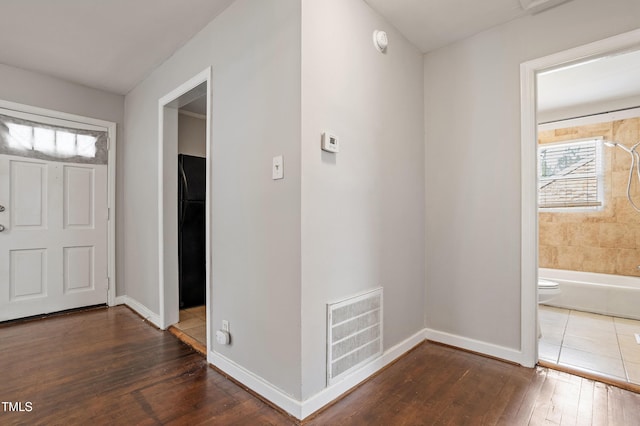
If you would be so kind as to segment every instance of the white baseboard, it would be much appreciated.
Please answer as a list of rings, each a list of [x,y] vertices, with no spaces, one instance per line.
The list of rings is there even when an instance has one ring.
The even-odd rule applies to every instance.
[[[385,351],[382,356],[365,365],[342,380],[324,389],[315,395],[302,402],[301,407],[301,417],[298,419],[303,419],[338,398],[346,392],[359,384],[381,369],[389,364],[425,340],[424,330],[421,330],[403,341]]]
[[[361,383],[375,373],[401,356],[426,339],[422,330],[384,352],[382,356],[365,365],[342,380],[324,389],[315,395],[303,401],[299,401],[258,376],[216,352],[210,351],[208,361],[212,364],[269,401],[293,416],[301,420],[338,398],[347,391]]]
[[[301,402],[287,394],[262,378],[220,354],[213,351],[209,351],[208,362],[221,370],[264,398],[293,416],[300,419],[301,409]]]
[[[156,327],[161,328],[160,323],[160,319],[158,314],[154,313],[145,306],[136,300],[130,297],[125,295],[126,296],[117,296],[115,299],[115,305],[119,305],[124,304],[126,305],[136,312],[146,320],[147,320],[156,326]]]
[[[338,398],[342,395],[403,355],[426,339],[437,342],[521,364],[522,356],[521,351],[430,329],[423,329],[401,342],[385,351],[381,356],[348,375],[341,380],[303,401],[298,400],[252,372],[237,364],[233,361],[214,351],[208,351],[208,362],[286,412],[298,419],[302,420]],[[127,296],[118,296],[115,300],[115,304],[125,304],[155,325],[160,328],[160,321],[159,316],[134,299]]]
[[[522,364],[523,355],[521,351],[469,338],[430,329],[424,329],[426,339],[436,342],[464,349],[474,352],[505,360],[519,364]]]

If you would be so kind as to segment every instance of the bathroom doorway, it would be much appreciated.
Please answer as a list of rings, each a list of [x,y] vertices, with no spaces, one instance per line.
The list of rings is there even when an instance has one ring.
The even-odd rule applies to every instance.
[[[630,387],[640,386],[640,345],[636,340],[636,334],[640,335],[640,311],[630,301],[640,301],[640,233],[636,239],[640,223],[640,213],[633,209],[626,196],[631,154],[622,147],[632,147],[640,138],[640,87],[630,73],[636,75],[640,68],[639,33],[630,33],[547,58],[535,64],[535,121],[528,123],[537,137],[528,139],[536,148],[524,151],[532,157],[528,172],[535,172],[536,177],[529,206],[535,203],[535,256],[533,268],[523,260],[523,269],[531,268],[537,277],[538,327],[537,353],[539,364]],[[640,197],[640,175],[631,180],[630,196]],[[526,235],[523,227],[523,254]]]

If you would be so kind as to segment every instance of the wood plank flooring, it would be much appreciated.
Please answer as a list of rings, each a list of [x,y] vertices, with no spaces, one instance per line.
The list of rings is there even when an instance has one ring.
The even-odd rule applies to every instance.
[[[294,419],[275,410],[207,365],[204,358],[169,333],[157,330],[125,307],[116,307],[0,326],[0,402],[32,402],[31,412],[10,412],[0,405],[0,424],[128,425],[141,424],[288,425],[297,423]],[[432,343],[424,343],[334,404],[302,423],[309,425],[495,425],[559,424],[564,425],[640,425],[640,395],[601,383],[545,368],[528,369]]]
[[[0,424],[95,425],[215,424],[219,425],[234,424],[268,425],[295,424],[294,420],[278,412],[208,366],[204,358],[170,334],[156,329],[124,306],[74,314],[0,327],[0,400],[10,402],[32,402],[32,412],[6,412],[0,407]]]
[[[530,369],[432,343],[427,342],[414,349],[388,368],[327,409],[304,423],[310,425],[552,425],[640,425],[640,395],[632,392],[567,373],[540,367]]]

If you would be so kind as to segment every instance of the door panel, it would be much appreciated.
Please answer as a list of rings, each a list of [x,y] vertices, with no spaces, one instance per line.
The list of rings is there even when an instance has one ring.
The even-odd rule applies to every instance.
[[[89,167],[70,166],[64,165],[64,192],[65,228],[94,228],[94,202],[95,172],[93,168]]]
[[[46,228],[47,190],[47,165],[39,162],[27,161],[10,161],[11,179],[11,197],[10,208],[12,220],[12,228],[16,230],[23,228],[36,229],[42,229]]]
[[[88,290],[93,290],[94,286],[93,262],[94,254],[94,247],[89,246],[85,247],[64,247],[64,288],[66,293]]]
[[[6,207],[6,211],[0,213],[0,223],[6,227],[0,234],[0,321],[36,315],[107,302],[107,165],[73,164],[4,155],[0,155],[0,204]]]
[[[25,250],[10,250],[10,269],[11,273],[10,280],[10,301],[17,301],[27,299],[31,299],[46,296],[46,275],[47,267],[46,256],[47,252],[43,249],[29,249]]]

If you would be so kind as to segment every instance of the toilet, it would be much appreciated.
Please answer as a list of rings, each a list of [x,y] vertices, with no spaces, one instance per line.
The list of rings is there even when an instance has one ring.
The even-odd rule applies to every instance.
[[[544,279],[538,279],[538,304],[545,304],[551,301],[561,293],[560,288],[558,283],[556,282]]]
[[[551,301],[560,294],[559,284],[556,282],[544,279],[538,278],[538,304],[545,304]],[[538,338],[542,338],[542,333],[540,324],[540,320],[538,318],[537,326]]]

